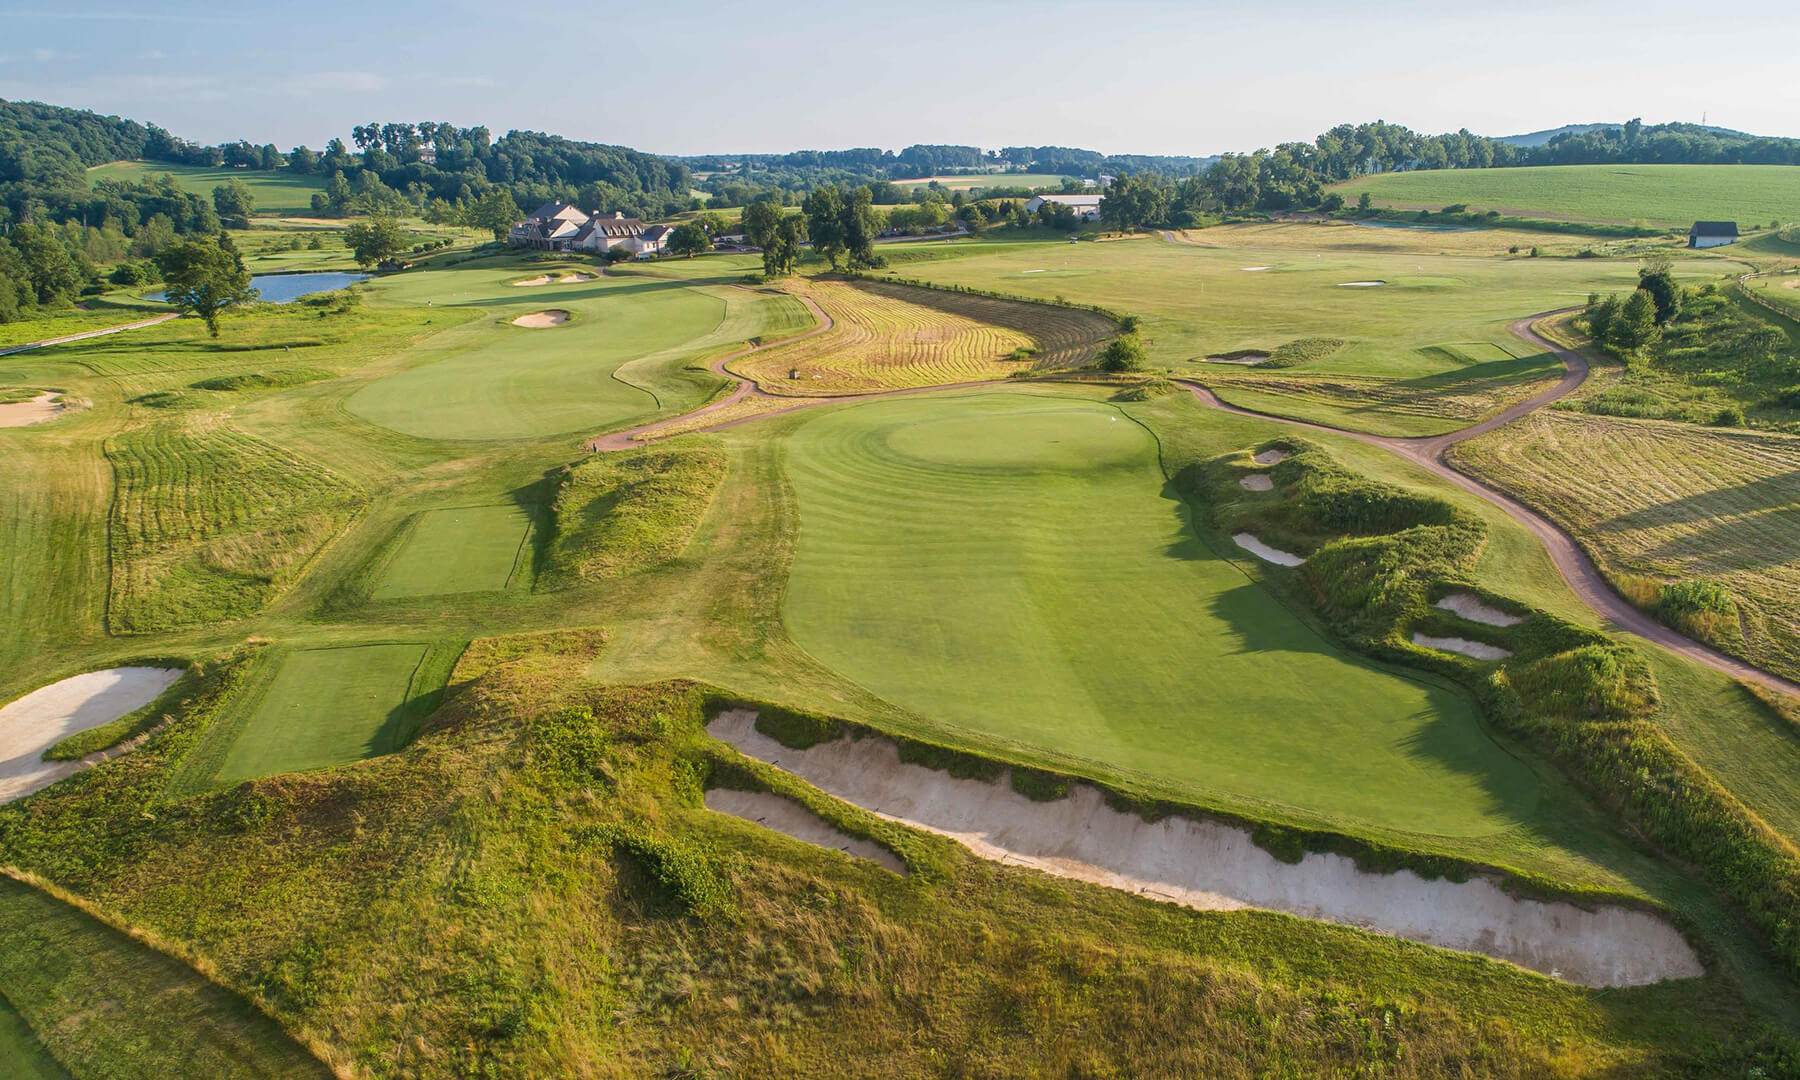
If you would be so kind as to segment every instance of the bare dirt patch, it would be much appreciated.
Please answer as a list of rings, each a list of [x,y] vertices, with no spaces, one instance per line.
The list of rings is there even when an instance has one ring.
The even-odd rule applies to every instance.
[[[767,792],[713,789],[704,793],[704,803],[708,809],[728,814],[782,833],[804,842],[873,861],[892,872],[904,876],[907,872],[904,863],[890,851],[870,841],[845,834],[793,800]]]
[[[9,802],[33,793],[79,770],[83,763],[74,761],[43,761],[43,752],[70,735],[108,723],[151,703],[182,675],[182,669],[147,667],[123,667],[85,673],[42,687],[0,708],[0,803]]]
[[[1412,636],[1412,643],[1421,647],[1456,653],[1477,659],[1488,661],[1504,659],[1513,655],[1511,651],[1494,645],[1459,637],[1437,637],[1415,632]]]
[[[1235,544],[1263,560],[1278,565],[1291,567],[1300,565],[1305,561],[1304,557],[1274,548],[1264,543],[1250,533],[1236,533],[1232,538]]]
[[[1514,626],[1524,621],[1524,617],[1511,614],[1486,604],[1476,596],[1466,593],[1453,593],[1440,598],[1434,606],[1474,622],[1500,627]]]
[[[1245,272],[1260,272],[1272,269],[1273,267],[1269,265],[1259,265],[1239,268]]]
[[[1245,490],[1257,492],[1266,492],[1272,490],[1272,477],[1266,473],[1253,473],[1239,478],[1239,486]]]
[[[53,420],[64,412],[67,407],[60,393],[44,392],[27,401],[0,405],[0,428],[28,426]]]
[[[1278,449],[1271,449],[1254,454],[1252,460],[1259,465],[1272,466],[1285,460],[1292,455],[1287,451]]]
[[[884,817],[952,838],[982,857],[1209,911],[1262,908],[1486,955],[1585,986],[1628,986],[1703,975],[1702,965],[1678,931],[1654,914],[1612,905],[1585,907],[1513,897],[1488,878],[1427,881],[1410,872],[1364,873],[1346,856],[1309,852],[1296,864],[1283,863],[1253,843],[1247,831],[1232,825],[1175,815],[1152,822],[1108,807],[1098,789],[1077,783],[1065,799],[1037,803],[1013,790],[1009,780],[964,780],[901,760],[896,745],[880,738],[840,739],[796,751],[754,730],[755,712],[731,709],[709,724],[709,733],[752,757],[774,764],[836,796]]]
[[[569,311],[557,309],[549,310],[522,315],[512,320],[513,325],[528,328],[548,328],[562,325],[568,322],[570,315]]]

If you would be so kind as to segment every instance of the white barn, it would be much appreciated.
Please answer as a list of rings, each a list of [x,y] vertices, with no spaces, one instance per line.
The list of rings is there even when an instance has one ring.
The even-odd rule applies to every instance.
[[[1709,248],[1735,243],[1740,238],[1736,221],[1696,221],[1690,230],[1688,244],[1689,248]]]
[[[1024,204],[1025,211],[1036,214],[1042,206],[1048,203],[1066,206],[1073,210],[1082,221],[1096,221],[1100,215],[1101,195],[1069,195],[1053,194],[1035,196]]]

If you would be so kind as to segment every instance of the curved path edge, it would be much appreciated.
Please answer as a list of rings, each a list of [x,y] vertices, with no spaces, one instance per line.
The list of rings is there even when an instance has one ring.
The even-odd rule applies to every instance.
[[[5,356],[55,345],[89,339],[154,325],[180,317],[180,313],[166,313],[139,321],[11,346],[0,347],[0,356]]]
[[[1536,332],[1534,323],[1576,309],[1560,309],[1521,318],[1511,325],[1512,334],[1557,356],[1566,371],[1556,385],[1469,427],[1442,435],[1414,438],[1373,435],[1275,415],[1228,404],[1202,383],[1189,377],[1171,376],[1210,408],[1353,439],[1386,450],[1498,508],[1534,534],[1544,546],[1561,576],[1580,601],[1618,630],[1653,643],[1673,653],[1739,680],[1800,697],[1800,684],[1703,645],[1656,620],[1617,593],[1592,558],[1570,534],[1518,499],[1449,465],[1444,454],[1459,443],[1491,432],[1570,394],[1586,380],[1590,367],[1579,351],[1558,346]]]

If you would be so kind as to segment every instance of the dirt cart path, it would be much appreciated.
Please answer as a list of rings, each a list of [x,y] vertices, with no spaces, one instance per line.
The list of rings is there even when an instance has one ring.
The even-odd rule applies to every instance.
[[[0,356],[4,356],[55,345],[99,337],[154,325],[180,317],[179,313],[167,313],[143,320],[27,343],[0,348]]]

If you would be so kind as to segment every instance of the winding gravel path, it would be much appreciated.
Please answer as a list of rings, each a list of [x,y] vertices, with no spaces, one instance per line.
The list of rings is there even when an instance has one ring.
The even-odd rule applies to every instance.
[[[143,320],[32,342],[0,348],[0,356],[4,356],[59,344],[84,340],[150,326],[180,317],[179,313],[167,313]]]
[[[1289,426],[1343,436],[1386,449],[1491,504],[1530,530],[1544,545],[1561,575],[1579,599],[1616,629],[1640,637],[1684,657],[1744,681],[1792,695],[1800,695],[1800,685],[1701,644],[1655,620],[1614,591],[1592,559],[1570,535],[1521,502],[1451,467],[1444,454],[1458,443],[1486,434],[1569,394],[1586,380],[1589,365],[1577,351],[1558,347],[1535,332],[1533,323],[1574,309],[1563,309],[1518,319],[1510,328],[1516,336],[1557,356],[1566,370],[1558,384],[1470,427],[1442,435],[1414,438],[1370,435],[1277,416],[1227,404],[1203,384],[1185,377],[1172,377],[1187,386],[1202,403],[1219,410],[1271,420]]]

